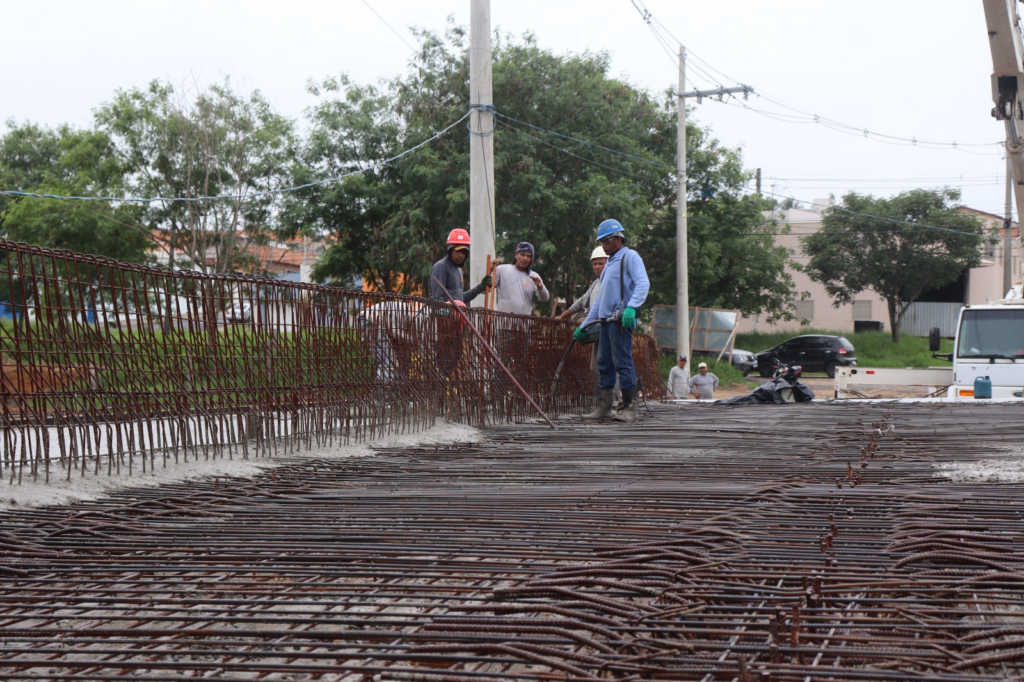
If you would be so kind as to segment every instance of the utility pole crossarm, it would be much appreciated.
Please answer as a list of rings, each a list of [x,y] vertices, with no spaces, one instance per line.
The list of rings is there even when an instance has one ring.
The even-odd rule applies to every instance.
[[[753,87],[744,85],[733,87],[720,87],[715,89],[705,90],[696,90],[682,93],[682,98],[694,98],[698,99],[718,97],[720,99],[726,95],[737,94],[743,94],[745,99],[749,94],[755,93]]]

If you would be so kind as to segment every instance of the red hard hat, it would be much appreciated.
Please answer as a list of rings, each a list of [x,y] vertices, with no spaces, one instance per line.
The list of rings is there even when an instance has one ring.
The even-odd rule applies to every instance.
[[[455,245],[463,245],[467,246],[470,245],[470,235],[465,229],[457,228],[452,230],[448,236],[447,243],[448,246]]]

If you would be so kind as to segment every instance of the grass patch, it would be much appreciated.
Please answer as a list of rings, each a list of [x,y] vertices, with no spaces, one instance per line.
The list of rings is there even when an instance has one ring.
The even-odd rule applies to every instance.
[[[691,374],[696,374],[696,363],[707,362],[709,373],[715,374],[719,379],[719,387],[724,388],[739,384],[746,384],[750,383],[743,377],[741,372],[730,364],[727,358],[723,357],[721,361],[705,358],[698,359],[693,365]],[[675,355],[663,355],[659,359],[659,373],[663,381],[667,382],[668,376],[672,367],[676,366]]]
[[[799,332],[779,332],[755,334],[737,334],[735,347],[756,353],[773,347],[793,337],[808,334],[827,334],[845,336],[854,346],[858,365],[869,367],[915,367],[950,366],[947,362],[932,358],[928,346],[928,339],[902,334],[899,343],[893,343],[890,332],[875,332],[847,333],[827,330],[810,329]],[[942,338],[940,353],[951,353],[953,349],[953,340]]]

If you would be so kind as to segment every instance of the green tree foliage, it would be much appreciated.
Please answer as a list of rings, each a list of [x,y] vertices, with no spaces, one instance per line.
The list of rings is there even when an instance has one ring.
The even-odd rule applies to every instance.
[[[778,224],[764,215],[771,203],[755,195],[744,195],[743,188],[753,175],[743,170],[740,150],[725,148],[708,131],[689,124],[687,131],[688,191],[687,212],[689,301],[694,306],[738,309],[745,315],[764,313],[769,321],[793,318],[792,310],[795,297],[793,279],[785,269],[791,255],[788,249],[776,245],[774,235]],[[642,234],[638,245],[644,255],[652,285],[650,298],[651,303],[675,304],[677,287],[676,248],[676,206],[674,194],[656,207],[648,231]]]
[[[232,199],[188,201],[165,201],[149,203],[143,220],[162,234],[161,241],[171,265],[218,273],[255,268],[254,255],[244,247],[248,243],[266,243],[274,224],[274,195],[255,195],[283,187],[291,159],[293,123],[275,112],[257,90],[247,98],[234,91],[228,81],[193,94],[156,81],[145,88],[120,91],[95,114],[99,129],[111,139],[126,172],[127,191],[137,196],[198,198],[219,195],[237,197]]]
[[[496,240],[497,253],[509,261],[515,243],[529,240],[537,249],[537,267],[554,293],[570,301],[588,286],[596,225],[609,216],[620,220],[653,271],[651,302],[675,303],[674,233],[676,117],[674,106],[609,76],[609,56],[602,53],[559,56],[539,48],[530,35],[519,41],[501,37],[494,42],[493,89],[499,112],[520,122],[494,119]],[[478,131],[453,132],[402,159],[341,181],[314,185],[284,200],[285,223],[293,232],[303,230],[333,242],[313,275],[345,283],[360,275],[386,289],[412,291],[422,287],[433,262],[444,255],[444,240],[450,229],[466,226],[469,210],[469,158],[480,150]],[[321,101],[310,110],[311,133],[302,146],[293,182],[303,184],[343,175],[408,150],[461,117],[469,102],[469,65],[464,30],[452,26],[444,37],[424,31],[418,34],[421,47],[410,73],[377,86],[359,86],[341,77],[309,85]],[[784,269],[787,253],[775,247],[757,199],[741,196],[745,180],[738,151],[724,148],[705,131],[689,126],[691,185],[690,237],[692,302],[783,315],[792,298],[792,283]],[[630,158],[530,128],[526,123],[630,154]]]
[[[98,131],[78,130],[65,126],[52,130],[29,123],[20,125],[8,121],[8,131],[0,140],[0,186],[28,192],[60,195],[95,196],[119,195],[123,190],[124,172],[109,139]],[[138,223],[139,207],[109,202],[82,202],[4,197],[0,209],[0,233],[6,238],[52,248],[66,249],[135,262],[145,262],[151,242],[147,228]]]
[[[951,284],[966,269],[979,266],[984,227],[978,219],[957,210],[960,192],[949,188],[937,190],[917,189],[888,198],[877,198],[852,192],[844,196],[839,205],[824,210],[821,231],[803,239],[804,250],[810,258],[806,271],[811,278],[825,285],[836,306],[852,302],[854,296],[870,288],[887,301],[892,339],[899,342],[901,321],[908,307],[925,291]]]

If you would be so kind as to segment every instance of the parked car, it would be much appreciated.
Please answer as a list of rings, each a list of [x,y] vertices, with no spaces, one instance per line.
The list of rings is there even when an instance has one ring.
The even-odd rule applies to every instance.
[[[801,366],[804,372],[824,371],[829,377],[834,377],[837,366],[857,366],[854,347],[845,337],[829,335],[806,335],[792,338],[775,347],[756,354],[758,373],[763,377],[770,377],[774,374],[776,361],[783,364]]]
[[[251,307],[249,303],[245,302],[241,302],[229,307],[225,314],[225,320],[228,324],[249,322],[251,315]]]
[[[732,352],[731,364],[746,376],[755,370],[758,365],[756,357],[754,353],[744,350],[734,349]],[[693,352],[694,360],[691,368],[691,373],[696,373],[696,364],[709,359],[716,359],[719,352],[697,351]]]

